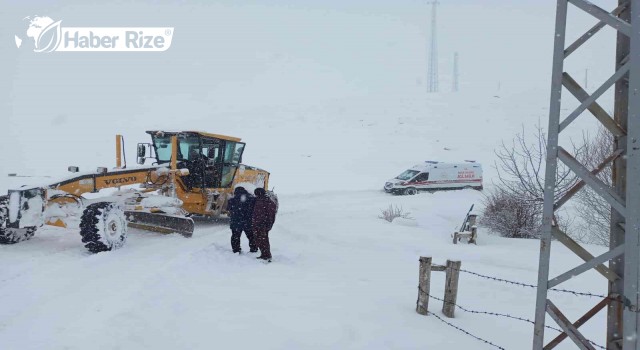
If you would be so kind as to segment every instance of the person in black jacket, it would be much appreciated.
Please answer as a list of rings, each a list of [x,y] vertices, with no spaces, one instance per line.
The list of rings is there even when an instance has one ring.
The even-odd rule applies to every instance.
[[[272,257],[270,247],[269,237],[268,235],[274,224],[277,211],[277,204],[267,196],[264,188],[257,188],[254,192],[256,197],[254,201],[252,217],[252,229],[255,234],[256,242],[262,254],[256,259],[261,259],[271,261]]]
[[[252,215],[254,202],[254,198],[242,187],[237,187],[234,192],[234,197],[228,201],[228,211],[230,218],[230,228],[232,232],[231,241],[231,246],[234,253],[241,253],[241,237],[243,230],[249,241],[250,252],[257,252],[258,250],[252,230]]]

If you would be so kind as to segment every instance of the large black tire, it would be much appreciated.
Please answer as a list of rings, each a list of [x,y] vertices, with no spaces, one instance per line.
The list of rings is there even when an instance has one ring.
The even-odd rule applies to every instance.
[[[89,205],[84,211],[81,219],[80,228],[80,233],[82,237],[82,241],[90,252],[95,253],[109,251],[120,248],[125,244],[127,235],[127,224],[124,211],[115,203],[105,202],[100,202]]]
[[[7,228],[8,216],[8,208],[9,198],[6,196],[2,196],[0,199],[0,244],[6,245],[7,244],[13,244],[21,242],[32,238],[35,234],[37,227],[19,228]]]

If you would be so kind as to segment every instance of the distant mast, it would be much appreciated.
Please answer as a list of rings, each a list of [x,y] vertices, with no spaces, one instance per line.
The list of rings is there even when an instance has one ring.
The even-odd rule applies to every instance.
[[[588,75],[589,69],[587,68],[586,70],[585,68],[584,84],[584,88],[587,89],[588,89]]]
[[[459,56],[457,52],[454,53],[453,70],[453,77],[452,92],[458,92],[459,88],[459,69],[458,64]]]
[[[428,66],[428,92],[433,93],[438,92],[439,88],[438,65],[437,33],[437,7],[439,4],[438,0],[430,2],[432,4],[431,23],[431,35],[430,50]]]

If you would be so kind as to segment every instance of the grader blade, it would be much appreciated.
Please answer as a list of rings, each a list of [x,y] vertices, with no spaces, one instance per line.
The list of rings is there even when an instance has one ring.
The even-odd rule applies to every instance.
[[[128,222],[128,226],[131,227],[161,233],[178,233],[185,237],[192,237],[195,226],[193,220],[187,217],[171,215],[160,213],[153,213],[137,211],[127,211],[125,212]]]

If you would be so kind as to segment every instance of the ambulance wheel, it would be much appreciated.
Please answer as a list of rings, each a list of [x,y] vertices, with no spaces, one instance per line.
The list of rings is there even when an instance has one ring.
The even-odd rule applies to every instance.
[[[406,195],[416,195],[418,192],[416,188],[409,187],[411,188],[405,188],[404,193]]]
[[[80,228],[80,233],[82,237],[82,241],[90,252],[95,253],[121,248],[125,243],[127,235],[127,224],[124,212],[116,203],[100,202],[89,205],[84,211],[81,219]]]

